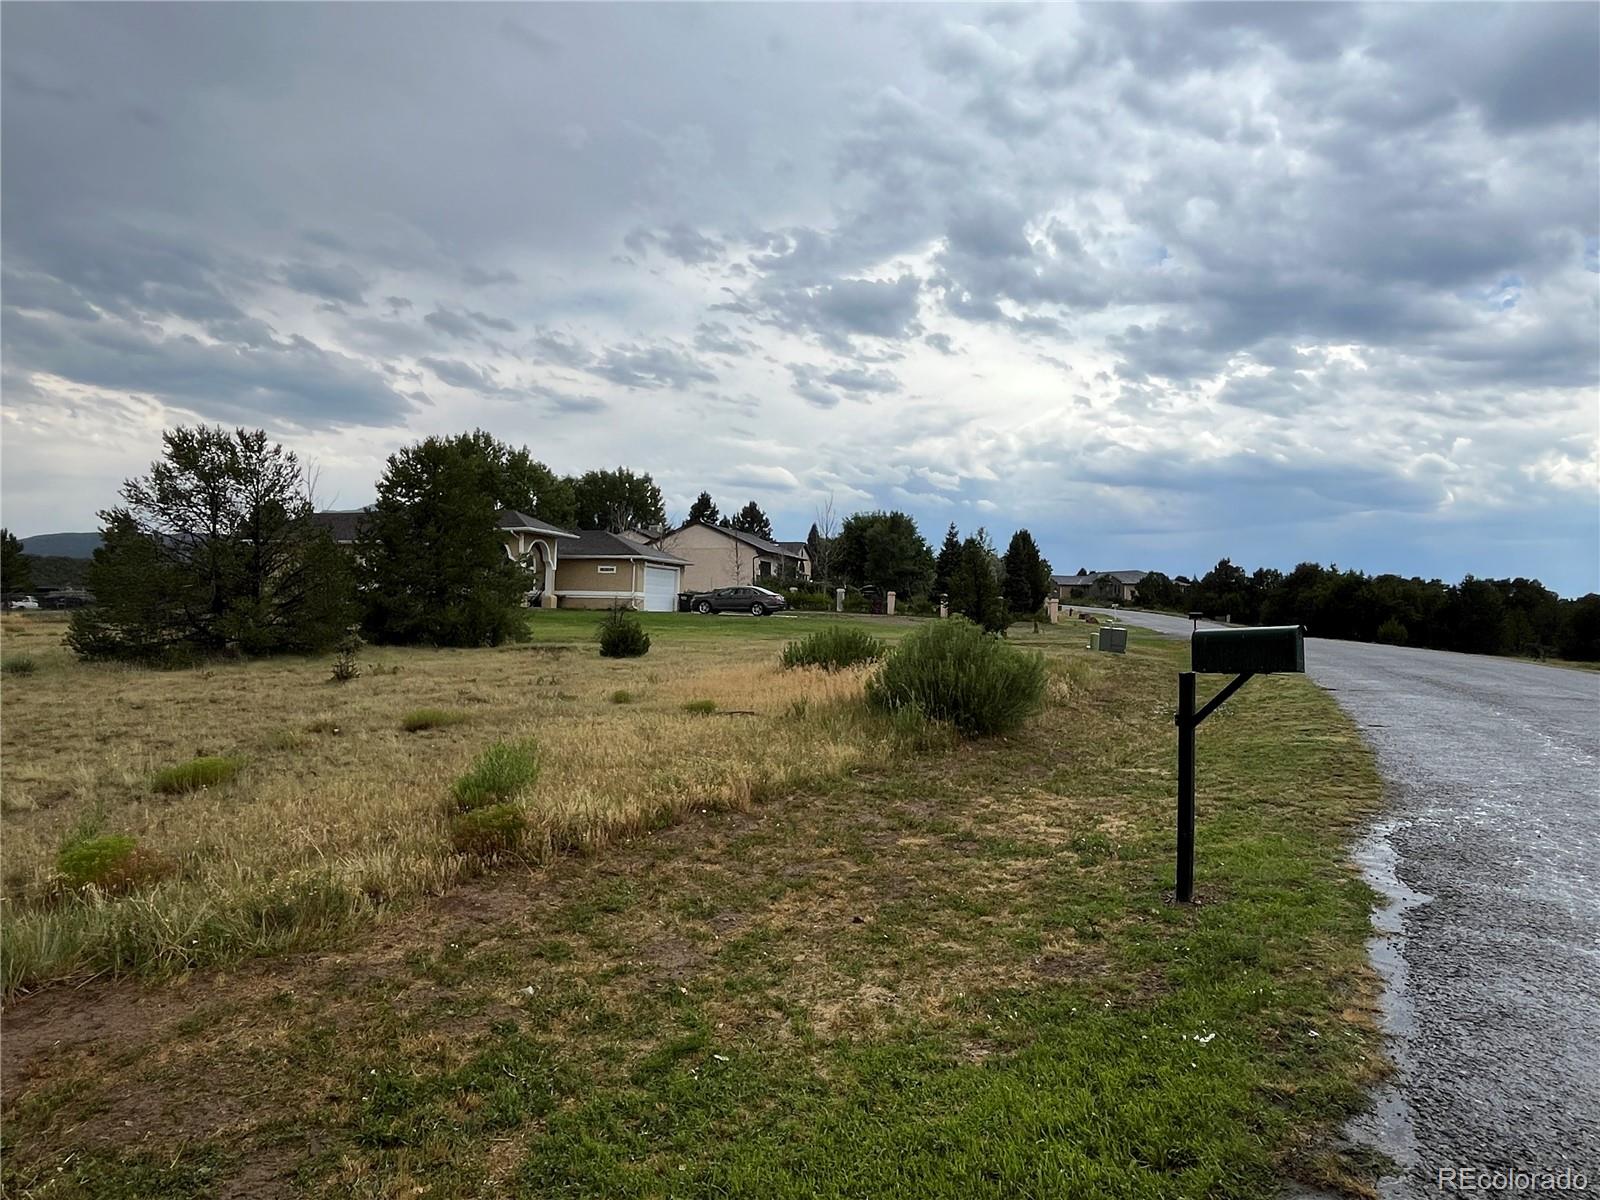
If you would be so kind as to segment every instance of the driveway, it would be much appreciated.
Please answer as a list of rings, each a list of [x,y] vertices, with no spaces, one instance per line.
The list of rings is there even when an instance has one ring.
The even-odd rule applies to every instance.
[[[1600,674],[1435,651],[1308,638],[1307,671],[1365,731],[1389,788],[1388,806],[1357,851],[1369,879],[1390,901],[1374,918],[1373,960],[1387,984],[1383,1016],[1398,1074],[1353,1133],[1388,1153],[1405,1168],[1403,1176],[1385,1181],[1383,1196],[1409,1199],[1453,1190],[1444,1170],[1582,1171],[1590,1189],[1600,1190],[1600,852]],[[1182,618],[1122,611],[1123,621],[1186,638],[1191,624]],[[1531,1194],[1538,1181],[1520,1189],[1478,1189],[1476,1195]]]

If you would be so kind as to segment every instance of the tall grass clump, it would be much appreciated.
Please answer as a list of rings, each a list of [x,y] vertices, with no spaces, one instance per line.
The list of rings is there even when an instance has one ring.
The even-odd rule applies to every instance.
[[[458,778],[452,789],[452,796],[457,810],[464,811],[516,800],[532,789],[539,777],[540,763],[536,748],[532,742],[514,743],[500,742],[491,746],[478,757],[470,770]]]
[[[866,696],[870,705],[885,712],[912,707],[931,720],[947,722],[968,737],[1012,732],[1041,707],[1046,685],[1046,667],[1041,655],[1020,651],[963,618],[951,617],[908,635],[888,656],[881,670],[867,683]]]
[[[25,655],[16,655],[7,658],[0,665],[0,671],[7,675],[22,676],[31,676],[37,672],[37,663],[32,657]]]
[[[57,869],[63,883],[76,891],[91,886],[109,895],[121,894],[168,877],[175,869],[169,859],[141,845],[131,836],[116,834],[98,834],[72,839],[62,846],[57,859]]]
[[[228,782],[243,768],[244,760],[236,757],[218,756],[203,756],[161,770],[152,777],[151,786],[158,793],[171,795],[187,793]]]
[[[401,720],[401,728],[406,732],[420,732],[462,723],[469,719],[467,713],[436,708],[422,708],[406,713]]]
[[[597,634],[601,657],[622,658],[643,656],[649,651],[651,640],[635,615],[621,608],[613,608],[601,625]]]
[[[540,759],[532,742],[518,744],[496,743],[481,754],[470,770],[456,781],[452,791],[453,812],[449,815],[449,833],[456,852],[486,857],[513,853],[522,845],[528,825],[527,815],[519,799],[537,783]]]
[[[885,656],[887,649],[885,643],[858,626],[838,624],[819,630],[798,641],[787,643],[780,660],[782,668],[817,667],[827,670],[840,670],[877,661]]]

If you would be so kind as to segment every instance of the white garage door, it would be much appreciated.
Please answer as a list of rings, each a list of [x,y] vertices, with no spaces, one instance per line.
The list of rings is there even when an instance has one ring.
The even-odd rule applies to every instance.
[[[645,566],[645,611],[671,612],[676,610],[680,569],[676,568]]]

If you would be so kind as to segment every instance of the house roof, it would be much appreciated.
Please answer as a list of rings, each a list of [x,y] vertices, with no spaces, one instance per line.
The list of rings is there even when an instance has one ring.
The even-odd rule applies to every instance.
[[[688,522],[661,536],[666,537],[695,525],[699,525],[730,537],[751,547],[762,553],[784,557],[796,558],[798,554],[784,544],[774,542],[746,532],[704,521]],[[804,543],[788,543],[790,547]]]
[[[517,510],[503,509],[497,513],[497,526],[503,530],[521,532],[530,532],[558,537],[571,538],[578,536],[572,532],[530,516]]]
[[[605,531],[581,531],[570,535],[575,540],[558,548],[558,561],[593,559],[621,559],[640,560],[661,565],[680,566],[690,565],[687,561],[665,552],[654,546],[644,545]]]
[[[1096,571],[1078,575],[1051,575],[1053,585],[1059,587],[1086,587],[1103,578],[1109,578],[1125,585],[1138,585],[1150,572],[1139,570],[1125,570],[1123,571]]]
[[[776,543],[792,557],[809,557],[809,547],[805,541],[785,541]]]
[[[359,532],[361,523],[368,509],[363,508],[352,510],[332,510],[314,513],[313,519],[328,529],[336,543],[354,543]],[[513,509],[502,509],[496,515],[497,528],[512,532],[528,532],[557,538],[575,538],[576,534]]]

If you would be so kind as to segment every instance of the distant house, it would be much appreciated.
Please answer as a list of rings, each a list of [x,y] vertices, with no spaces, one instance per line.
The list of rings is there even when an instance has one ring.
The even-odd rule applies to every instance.
[[[684,576],[685,591],[700,591],[743,584],[774,584],[786,579],[810,579],[812,563],[803,543],[778,543],[741,531],[704,522],[691,522],[668,532],[657,541],[658,547],[685,561]]]
[[[677,593],[683,590],[682,572],[688,564],[661,549],[624,536],[596,531],[570,531],[515,510],[502,509],[496,517],[508,559],[523,566],[529,574],[528,603],[547,608],[608,608],[614,605],[648,611],[675,611]],[[354,546],[366,509],[316,513],[314,518],[329,530],[337,544]]]
[[[1149,572],[1140,570],[1123,570],[1119,571],[1093,571],[1075,575],[1052,575],[1052,583],[1061,602],[1088,600],[1119,603],[1133,603],[1138,585]]]

